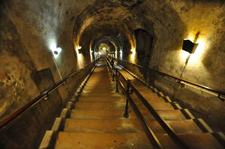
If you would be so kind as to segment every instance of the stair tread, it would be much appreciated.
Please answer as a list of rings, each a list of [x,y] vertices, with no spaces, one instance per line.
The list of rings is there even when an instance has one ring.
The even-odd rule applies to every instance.
[[[82,97],[82,96],[78,98],[79,102],[82,101],[87,102],[85,101],[89,102],[87,101],[91,101],[94,102],[92,101],[99,102],[112,102],[110,101],[114,102],[117,102],[122,100],[123,101],[126,99],[123,97]]]
[[[140,133],[142,132],[136,133],[87,133],[65,132],[60,132],[59,131],[57,140],[55,145],[55,149],[60,148],[141,148],[139,149],[153,148],[153,147],[149,141],[145,133]],[[216,140],[212,134],[208,133],[194,133],[192,134],[178,134],[179,137],[186,142],[190,148],[197,148],[195,149],[204,148],[213,148],[218,149],[223,148],[221,144]],[[167,134],[156,134],[156,136],[161,144],[163,148],[177,148],[176,144],[175,144]]]
[[[62,148],[138,148],[140,149],[153,148],[147,137],[144,133],[101,133],[103,134],[95,133],[79,133],[63,132],[59,132],[58,137],[58,138],[55,145],[55,149]]]
[[[123,97],[125,96],[121,93],[122,94],[119,94],[115,92],[116,93],[83,93],[82,92],[81,97],[94,97],[92,96],[99,97]]]
[[[119,109],[111,110],[83,110],[75,109],[77,110],[72,110],[71,113],[70,118],[100,118],[98,119],[107,118],[109,119],[114,118],[123,118],[124,110]],[[170,120],[175,119],[183,120],[187,119],[185,117],[180,110],[159,110],[157,111],[160,116],[166,120]],[[148,112],[150,111],[142,110],[141,111],[141,112],[147,120],[148,119],[154,119],[154,117]],[[129,110],[129,113],[130,117],[128,118],[136,118],[135,114],[133,111]]]
[[[73,119],[79,118],[88,119],[88,118],[105,119],[125,118],[123,117],[124,111],[125,110],[116,110],[118,109],[114,110],[83,110],[75,109],[77,110],[72,110],[71,113],[70,118],[75,118]],[[131,113],[129,118],[136,118],[136,117],[134,113]]]
[[[76,109],[124,109],[125,105],[125,100],[122,102],[123,101],[119,102],[107,102],[109,103],[103,102],[77,102],[75,108]],[[174,110],[174,108],[170,103],[162,102],[149,102],[152,107],[156,110]],[[139,102],[140,103],[136,103],[136,104],[140,110],[145,109],[147,110],[144,105],[143,103]]]
[[[146,135],[140,122],[136,116],[130,105],[129,106],[129,118],[123,118],[126,96],[122,94],[120,88],[120,92],[115,92],[115,81],[112,83],[111,73],[106,69],[105,61],[104,64],[99,64],[86,84],[81,85],[85,85],[83,90],[80,89],[81,93],[78,99],[79,102],[75,102],[75,109],[72,109],[69,118],[63,119],[61,117],[60,126],[60,130],[63,129],[63,131],[59,131],[55,145],[55,149],[70,148],[137,148],[139,149],[154,148]],[[211,133],[202,133],[202,131],[193,119],[186,119],[186,118],[181,110],[175,110],[171,103],[167,102],[132,76],[124,70],[120,70],[123,75],[128,79],[130,79],[132,84],[150,104],[156,111],[175,132],[178,136],[192,148],[223,148]],[[131,94],[132,98],[137,105],[149,126],[155,134],[161,144],[162,144],[163,148],[177,148],[177,146],[155,119],[153,116],[145,107],[136,96],[135,94]]]
[[[143,131],[142,127],[138,119],[66,119],[65,125],[64,127],[64,131],[81,132],[97,132],[101,133],[108,132],[135,132],[139,132]],[[176,133],[202,133],[201,129],[197,126],[193,120],[174,120],[172,121],[168,120],[166,121]],[[154,133],[166,133],[162,127],[161,127],[157,121],[153,120],[148,120],[147,122]]]
[[[88,102],[77,102],[75,106],[75,109],[100,109],[98,110],[103,109],[124,109],[125,105],[125,102],[117,102],[111,103],[113,102],[108,103],[102,102],[90,102],[92,103]]]
[[[101,133],[110,132],[126,133],[137,132],[142,132],[143,130],[143,129],[139,121],[138,120],[126,119],[110,119],[112,120],[106,119],[99,120],[93,119],[87,119],[83,120],[79,119],[66,119],[66,120],[63,132],[64,131],[87,132],[97,132]]]

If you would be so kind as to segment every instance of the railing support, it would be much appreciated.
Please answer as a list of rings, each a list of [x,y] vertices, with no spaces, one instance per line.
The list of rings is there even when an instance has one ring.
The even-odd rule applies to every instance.
[[[116,77],[116,92],[119,92],[118,85],[119,85],[118,74],[118,70],[116,68],[116,75],[115,73]]]
[[[126,118],[130,117],[129,116],[128,109],[129,109],[128,98],[127,96],[125,108],[125,112],[123,116]],[[130,80],[127,80],[127,92],[126,90],[127,94],[128,95],[133,93],[131,92],[130,94],[130,89],[129,91],[130,85]]]
[[[129,116],[128,109],[129,108],[128,105],[128,97],[126,100],[125,111],[126,112],[122,115],[126,118],[130,117]]]
[[[114,76],[115,78],[114,73],[114,69],[113,71],[114,68],[112,66],[112,81],[114,81]]]

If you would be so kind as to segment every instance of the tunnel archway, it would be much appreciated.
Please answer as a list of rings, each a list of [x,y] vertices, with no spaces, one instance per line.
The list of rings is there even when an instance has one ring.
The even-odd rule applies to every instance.
[[[144,66],[148,66],[151,59],[153,48],[153,43],[154,39],[153,35],[152,35],[147,31],[143,29],[137,29],[135,30],[134,31],[135,36],[136,40],[136,47],[137,57],[138,63]]]
[[[91,50],[92,48],[94,52],[99,52],[98,48],[101,43],[105,43],[110,47],[110,51],[109,49],[108,53],[109,54],[114,57],[116,57],[118,53],[119,54],[121,53],[118,51],[122,51],[123,47],[123,43],[121,43],[121,41],[117,38],[113,36],[102,36],[100,37],[99,37],[95,39],[92,40],[91,45],[90,44]],[[96,58],[96,55],[95,56]]]

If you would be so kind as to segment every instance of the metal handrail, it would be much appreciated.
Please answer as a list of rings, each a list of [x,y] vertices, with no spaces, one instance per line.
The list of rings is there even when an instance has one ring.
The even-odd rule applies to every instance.
[[[32,106],[36,103],[42,100],[43,98],[48,97],[49,94],[56,89],[62,85],[69,79],[75,75],[79,74],[79,73],[90,65],[94,63],[100,59],[98,58],[96,59],[90,63],[83,67],[79,70],[75,72],[72,73],[66,77],[66,78],[59,82],[49,89],[45,91],[38,96],[32,100],[30,101],[22,107],[17,110],[11,114],[4,118],[3,119],[0,123],[0,129],[7,125],[9,123]]]
[[[184,148],[189,148],[187,144],[181,139],[177,136],[174,130],[168,124],[164,119],[159,116],[159,115],[154,109],[147,101],[139,92],[119,71],[116,71],[119,75],[116,74],[115,77],[117,77],[121,76],[123,80],[127,83],[128,87],[127,88],[128,91],[125,90],[125,87],[122,87],[120,80],[119,83],[122,88],[126,94],[127,98],[132,106],[135,112],[139,118],[144,127],[145,130],[147,130],[146,132],[149,136],[151,140],[150,141],[153,139],[155,140],[156,139],[156,142],[153,141],[153,143],[155,143],[157,148],[161,148],[161,146],[157,139],[157,138],[155,138],[154,134],[150,128],[148,126],[144,119],[143,115],[142,115],[132,99],[129,94],[129,88],[130,86],[132,90],[137,96],[145,106],[148,110],[159,123],[162,127],[175,142],[179,147]],[[117,80],[119,80],[118,77]]]
[[[185,84],[189,84],[200,88],[211,92],[215,93],[218,98],[223,101],[225,101],[222,97],[223,96],[225,96],[225,92],[217,89],[214,89],[210,87],[200,84],[186,80],[172,75],[158,71],[154,69],[153,69],[143,66],[136,64],[123,60],[117,58],[111,57],[112,58],[116,60],[120,61],[134,65],[143,69],[147,69],[151,71],[159,74],[160,75],[169,77],[179,81],[181,83]]]
[[[126,95],[127,99],[127,102],[129,99],[129,102],[131,105],[135,113],[139,119],[149,139],[152,143],[155,149],[156,148],[160,148],[158,149],[162,148],[162,146],[154,133],[148,125],[140,111],[132,99],[129,94],[129,88],[125,89],[124,85],[120,82],[117,75],[113,69],[113,68],[110,63],[107,57],[106,56],[106,61],[108,66],[109,66],[110,69],[112,69],[113,77],[116,77],[116,79],[119,83],[119,84],[121,87],[123,91]],[[127,82],[124,76],[119,72],[121,77]]]
[[[178,137],[172,127],[161,117],[160,116],[156,111],[147,101],[140,93],[131,83],[130,86],[134,92],[139,98],[145,106],[151,113],[154,117],[159,123],[162,127],[168,134],[171,138],[173,138],[178,145],[183,148],[189,148],[187,144],[181,139]]]

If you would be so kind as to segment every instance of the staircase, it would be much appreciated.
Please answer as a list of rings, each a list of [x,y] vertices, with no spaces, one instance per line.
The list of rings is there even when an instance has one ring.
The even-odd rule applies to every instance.
[[[115,81],[113,81],[109,70],[107,69],[105,60],[101,60],[98,65],[94,70],[91,76],[88,76],[82,84],[75,97],[68,104],[61,114],[55,121],[51,130],[47,130],[39,149],[54,148],[58,149],[79,148],[136,148],[141,149],[154,148],[151,142],[147,136],[140,122],[131,107],[129,107],[129,117],[125,118],[123,117],[126,98],[121,92],[115,92]],[[158,113],[172,128],[178,135],[183,140],[188,144],[190,148],[224,148],[220,143],[224,141],[222,133],[215,133],[206,125],[202,119],[195,119],[187,109],[182,109],[178,104],[173,102],[155,89],[149,89],[125,70],[119,70],[127,79],[132,80],[132,83]],[[156,135],[163,148],[179,148],[140,101],[133,93],[131,96],[135,102],[151,129]]]

